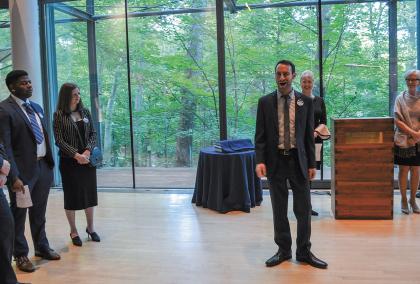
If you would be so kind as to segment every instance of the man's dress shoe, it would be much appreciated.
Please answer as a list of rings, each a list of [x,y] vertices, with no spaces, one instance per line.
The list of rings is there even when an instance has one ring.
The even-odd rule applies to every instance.
[[[291,252],[287,253],[278,252],[264,263],[267,265],[265,266],[270,267],[275,266],[283,262],[284,261],[291,259]]]
[[[47,260],[59,260],[61,258],[59,254],[54,251],[53,249],[49,248],[41,251],[35,251],[35,256],[40,257]]]
[[[327,263],[317,258],[313,253],[309,252],[307,256],[296,256],[296,260],[300,262],[304,262],[314,267],[322,269],[326,269],[328,265]]]
[[[34,272],[36,269],[32,262],[31,262],[27,256],[18,256],[20,257],[15,257],[16,265],[18,269],[24,272]]]

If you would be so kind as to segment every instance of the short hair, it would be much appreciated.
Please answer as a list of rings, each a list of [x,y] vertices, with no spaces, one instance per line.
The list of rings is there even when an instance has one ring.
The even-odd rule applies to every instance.
[[[6,85],[10,90],[9,86],[12,84],[16,83],[20,77],[24,76],[28,76],[28,73],[24,70],[14,70],[10,72],[6,75],[5,81],[6,83]]]
[[[303,71],[300,78],[301,78],[302,81],[302,78],[307,77],[311,78],[313,82],[314,80],[314,75],[312,71],[310,70],[307,70]]]
[[[406,71],[404,74],[404,79],[407,79],[410,75],[414,73],[415,75],[416,73],[416,78],[419,79],[420,79],[420,70],[413,69]]]
[[[59,95],[57,105],[57,109],[55,110],[59,111],[59,110],[66,114],[71,114],[70,103],[72,99],[72,92],[75,88],[80,89],[76,84],[72,83],[64,83],[61,87],[59,93]],[[77,106],[77,110],[82,110],[80,109],[84,108],[81,98]]]
[[[291,67],[293,75],[295,72],[295,66],[291,61],[287,60],[281,60],[279,61],[278,61],[275,67],[275,72],[276,74],[278,65],[283,64],[283,65],[287,65]]]

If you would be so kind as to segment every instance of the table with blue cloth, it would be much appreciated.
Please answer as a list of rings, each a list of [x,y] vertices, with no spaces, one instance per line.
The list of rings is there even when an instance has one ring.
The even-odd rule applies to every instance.
[[[250,208],[261,205],[262,199],[262,190],[260,181],[255,173],[255,153],[253,150],[240,152],[228,153],[216,152],[214,147],[201,148],[197,169],[195,188],[192,200],[196,205],[215,210],[221,213],[225,213],[230,211],[239,210],[250,213]]]

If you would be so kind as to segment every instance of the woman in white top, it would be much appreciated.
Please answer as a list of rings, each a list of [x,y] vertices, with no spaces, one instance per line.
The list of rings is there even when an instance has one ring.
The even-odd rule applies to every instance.
[[[394,108],[395,122],[394,149],[394,163],[399,165],[399,173],[398,178],[401,195],[401,208],[403,214],[410,214],[409,204],[414,213],[420,214],[420,210],[415,200],[415,195],[419,185],[420,161],[420,93],[416,90],[420,85],[420,70],[410,70],[405,73],[405,78],[407,90],[402,92],[396,99]],[[410,185],[411,191],[409,201],[407,201],[407,193],[408,173],[410,173]]]

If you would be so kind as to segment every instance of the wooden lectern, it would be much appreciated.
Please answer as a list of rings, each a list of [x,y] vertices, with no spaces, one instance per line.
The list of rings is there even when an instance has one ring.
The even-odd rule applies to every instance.
[[[359,119],[332,119],[332,134],[331,155],[332,159],[331,190],[332,211],[336,219],[393,219],[393,182],[394,176],[393,151],[393,118],[361,118]]]

